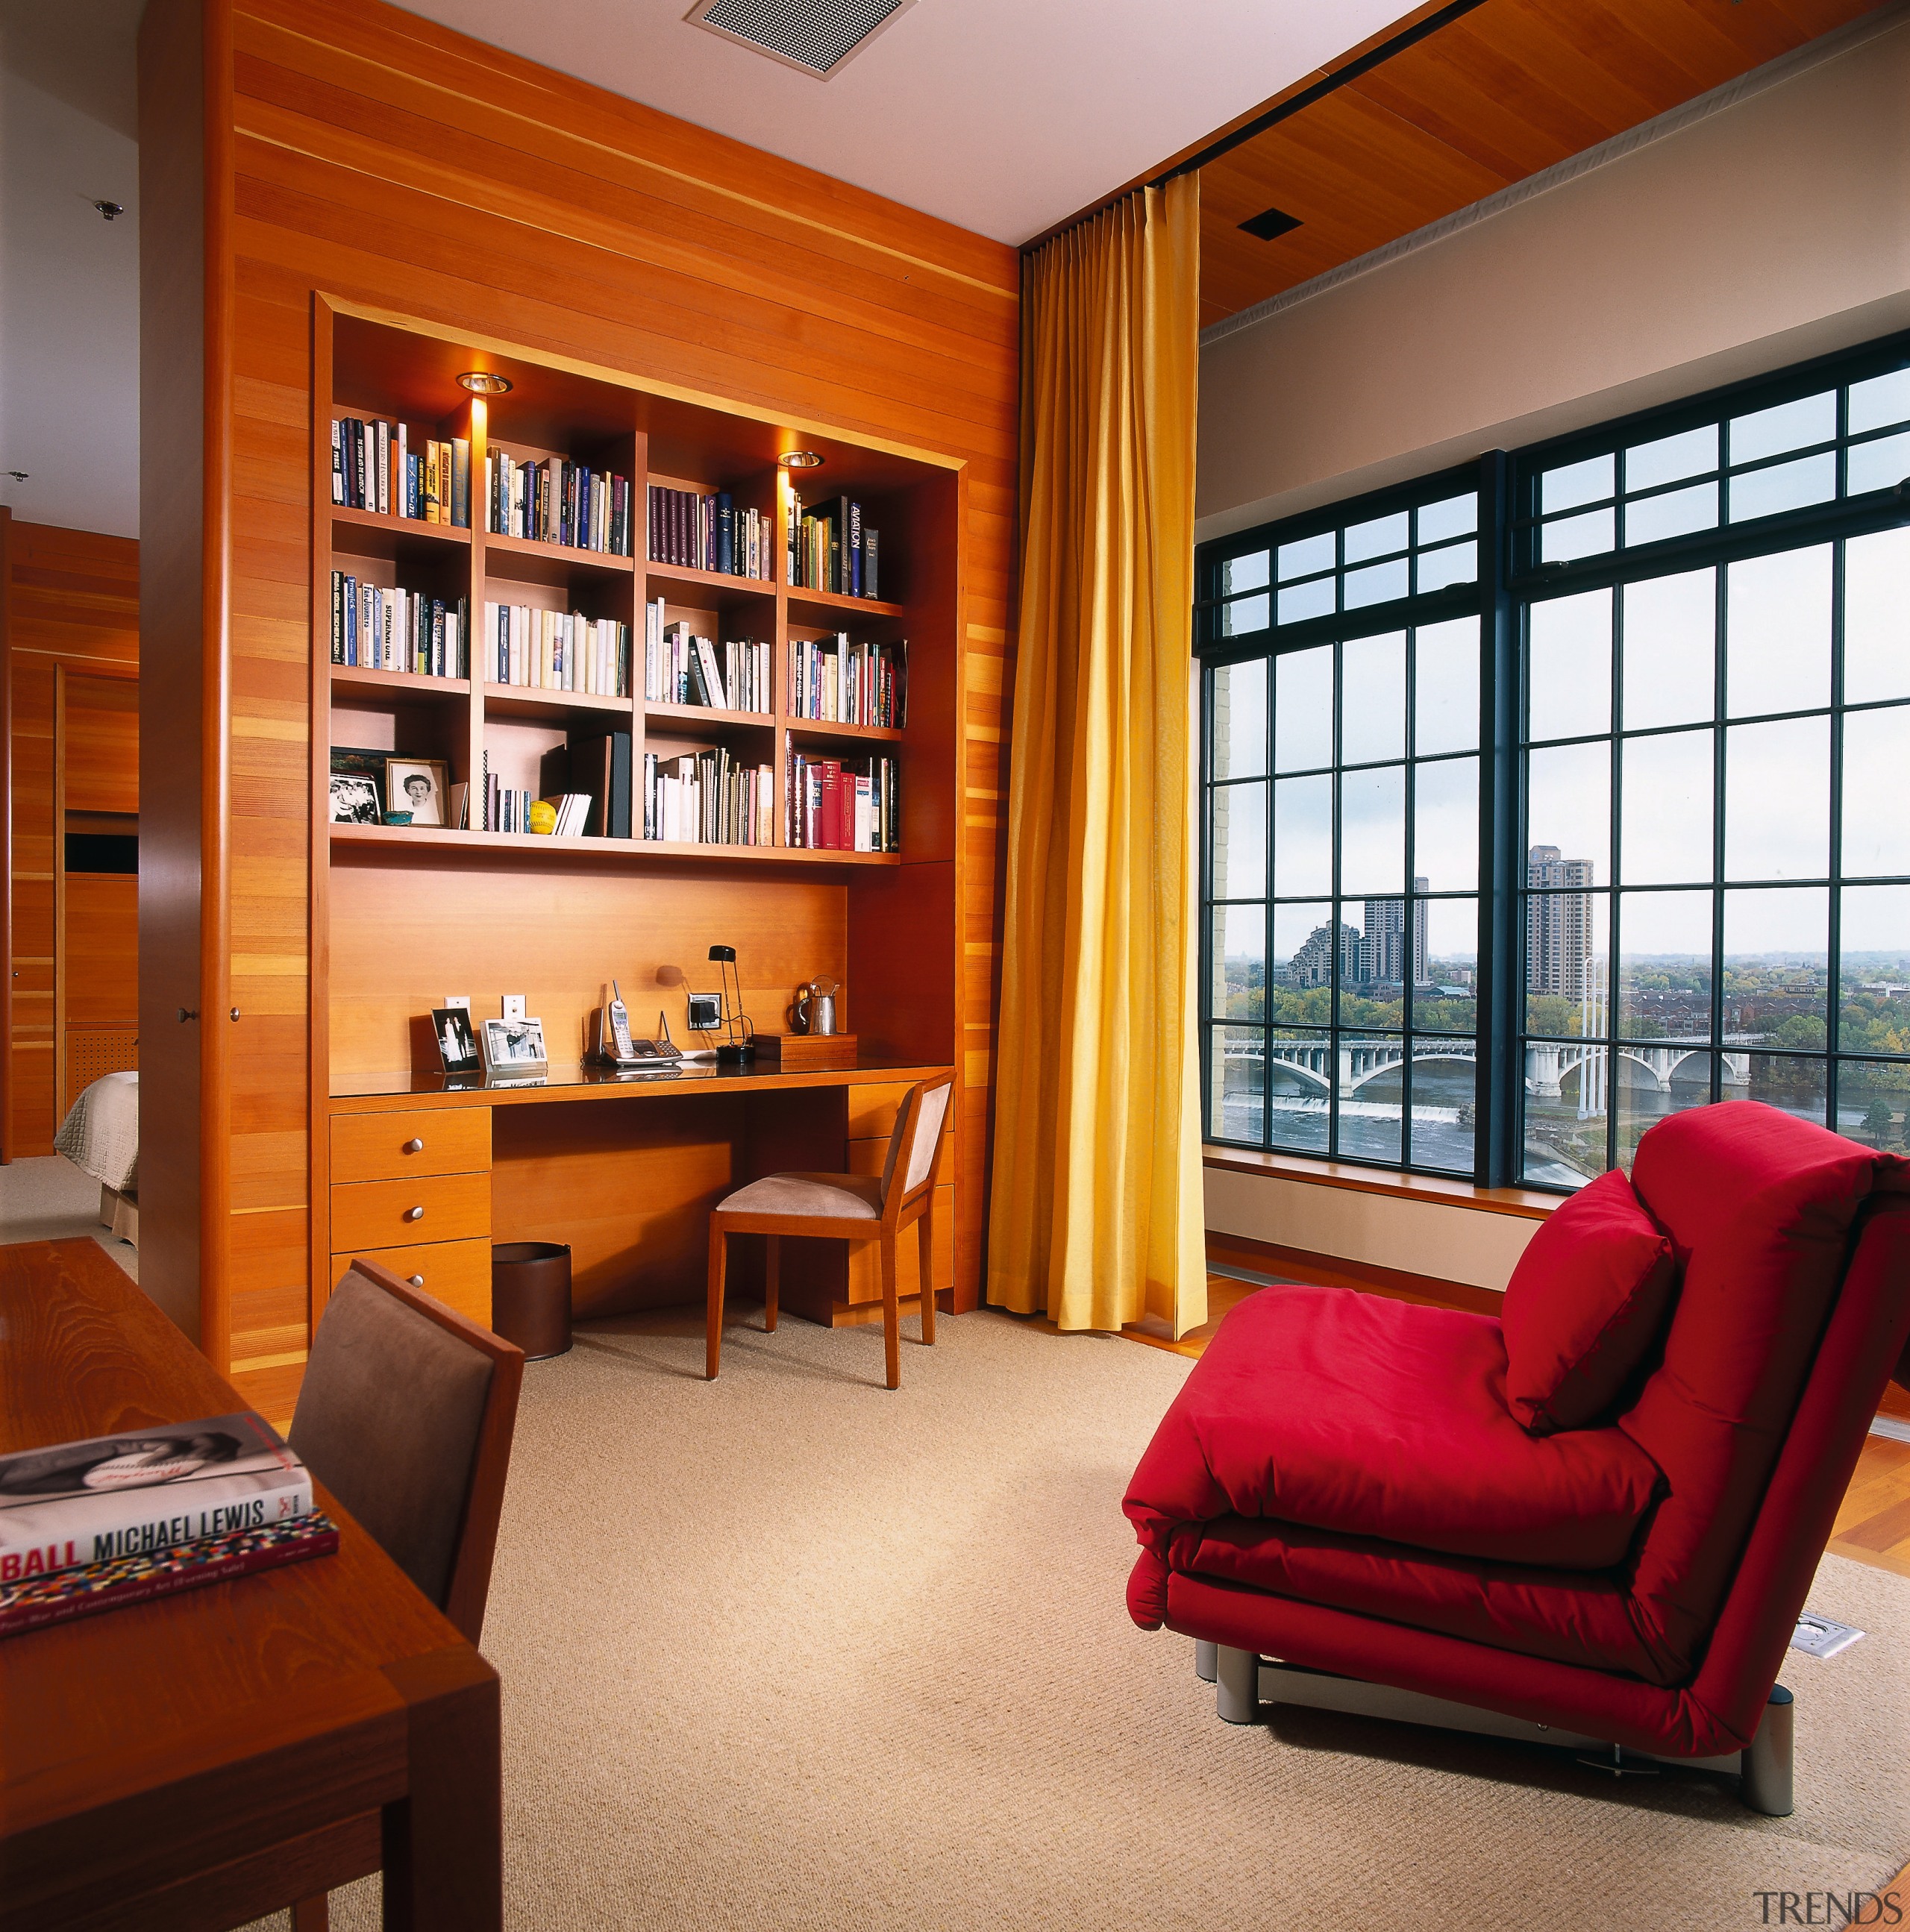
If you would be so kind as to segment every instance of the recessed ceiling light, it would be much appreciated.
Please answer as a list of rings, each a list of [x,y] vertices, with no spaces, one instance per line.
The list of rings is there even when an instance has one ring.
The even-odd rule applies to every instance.
[[[1303,225],[1301,220],[1278,208],[1271,208],[1238,225],[1242,230],[1263,241],[1271,241]]]
[[[798,449],[783,452],[777,459],[779,466],[788,470],[803,470],[818,468],[823,466],[825,459],[818,453],[810,450]]]
[[[509,392],[514,386],[510,380],[494,372],[483,371],[469,371],[461,374],[456,379],[461,386],[473,394],[483,395],[500,394]]]
[[[685,17],[689,21],[818,79],[830,80],[875,38],[915,4],[915,0],[697,0]]]

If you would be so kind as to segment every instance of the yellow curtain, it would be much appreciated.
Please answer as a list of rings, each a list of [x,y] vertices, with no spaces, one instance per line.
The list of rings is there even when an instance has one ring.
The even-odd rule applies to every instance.
[[[1031,256],[1023,278],[1021,572],[988,1268],[989,1299],[1023,1313],[1045,1310],[1062,1329],[1113,1329],[1152,1315],[1180,1334],[1205,1320],[1206,1289],[1191,946],[1190,648],[1197,347],[1198,187],[1192,173],[1158,190],[1143,189]]]

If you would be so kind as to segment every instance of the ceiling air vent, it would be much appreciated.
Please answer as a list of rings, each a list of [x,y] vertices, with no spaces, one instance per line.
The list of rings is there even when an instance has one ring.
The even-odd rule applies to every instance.
[[[686,19],[816,78],[830,79],[882,30],[915,4],[915,0],[698,0]]]
[[[1272,241],[1303,225],[1301,220],[1278,208],[1270,208],[1238,225],[1241,230],[1263,241]]]

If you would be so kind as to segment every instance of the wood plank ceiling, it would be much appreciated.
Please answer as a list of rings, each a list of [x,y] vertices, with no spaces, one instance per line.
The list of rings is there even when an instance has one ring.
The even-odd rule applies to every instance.
[[[1224,137],[1292,102],[1304,104],[1203,166],[1202,322],[1206,326],[1425,226],[1687,101],[1875,9],[1874,0],[1484,0],[1460,6],[1430,4],[1157,170],[1155,180]],[[1430,31],[1317,98],[1304,97],[1417,28]],[[1269,241],[1258,238],[1239,225],[1275,208],[1299,224]]]

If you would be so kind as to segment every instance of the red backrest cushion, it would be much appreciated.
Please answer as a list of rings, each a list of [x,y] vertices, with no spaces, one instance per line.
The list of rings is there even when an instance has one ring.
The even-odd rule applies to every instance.
[[[1507,1360],[1506,1399],[1515,1417],[1534,1436],[1586,1427],[1610,1407],[1659,1332],[1676,1274],[1671,1244],[1641,1206],[1626,1176],[1615,1169],[1597,1178],[1556,1210],[1530,1240],[1506,1290],[1501,1316]]]
[[[1843,1274],[1854,1221],[1872,1192],[1910,1193],[1910,1162],[1867,1148],[1759,1102],[1734,1102],[1689,1110],[1659,1123],[1640,1142],[1632,1175],[1638,1196],[1673,1240],[1683,1279],[1660,1365],[1620,1425],[1653,1458],[1667,1486],[1634,1556],[1632,1580],[1634,1622],[1668,1664],[1695,1664],[1759,1505]]]

